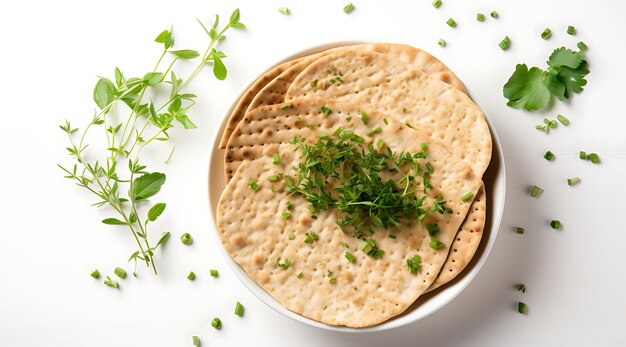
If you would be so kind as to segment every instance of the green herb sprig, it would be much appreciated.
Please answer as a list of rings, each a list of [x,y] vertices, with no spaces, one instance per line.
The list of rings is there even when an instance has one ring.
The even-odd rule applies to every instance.
[[[68,120],[60,126],[69,139],[67,150],[74,164],[70,166],[57,165],[66,173],[66,178],[73,180],[78,186],[87,190],[99,199],[93,205],[97,207],[109,206],[116,216],[103,219],[104,224],[128,227],[139,249],[131,254],[129,261],[143,262],[157,274],[154,258],[155,251],[169,238],[169,232],[164,232],[154,245],[150,242],[148,226],[155,222],[165,209],[166,204],[161,202],[151,206],[145,216],[141,217],[140,206],[149,206],[148,199],[159,192],[166,180],[166,174],[148,170],[139,156],[150,143],[170,141],[169,130],[177,125],[187,129],[197,128],[187,114],[195,104],[196,95],[184,91],[190,81],[207,65],[212,65],[213,75],[220,80],[224,80],[228,72],[223,62],[224,53],[216,49],[217,44],[226,38],[225,34],[229,28],[245,29],[245,25],[239,21],[240,13],[238,9],[231,14],[229,21],[223,28],[219,28],[220,18],[216,14],[214,24],[209,28],[198,21],[211,40],[203,54],[189,49],[175,50],[172,29],[162,31],[154,40],[163,46],[155,66],[141,77],[126,77],[118,67],[114,71],[114,79],[99,77],[93,92],[93,99],[98,109],[84,129],[73,128]],[[90,130],[98,128],[104,132],[106,143],[104,151],[98,151],[86,143]],[[175,64],[183,60],[198,60],[196,67],[186,79],[180,78],[174,71]],[[170,90],[165,102],[156,103],[162,87]],[[168,65],[162,66],[165,56],[173,57]]]

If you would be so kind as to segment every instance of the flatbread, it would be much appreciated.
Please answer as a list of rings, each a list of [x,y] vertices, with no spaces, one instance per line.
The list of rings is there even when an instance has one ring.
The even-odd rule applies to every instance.
[[[339,47],[284,63],[272,69],[260,77],[244,94],[231,114],[218,148],[222,149],[226,148],[228,140],[234,130],[245,114],[257,107],[265,105],[272,105],[284,102],[287,90],[296,77],[307,67],[316,60],[328,54],[348,49],[359,49],[391,55],[411,67],[420,69],[464,92],[464,86],[458,77],[439,60],[423,50],[408,45],[398,44],[388,44],[374,43]],[[225,177],[231,177],[234,172],[227,173]]]
[[[488,125],[482,111],[466,94],[418,69],[410,68],[392,56],[363,50],[346,50],[331,53],[318,59],[306,68],[291,85],[287,93],[286,102],[291,102],[296,99],[335,100],[359,105],[363,108],[371,109],[384,114],[390,114],[433,138],[438,139],[440,144],[463,159],[469,164],[476,175],[482,176],[491,159],[492,141]],[[341,73],[342,82],[330,83],[334,76]],[[312,80],[319,80],[315,88],[310,85]]]
[[[299,314],[327,324],[354,327],[365,327],[380,323],[404,311],[433,283],[447,256],[448,250],[471,204],[461,202],[460,197],[469,191],[476,195],[481,185],[480,177],[475,175],[465,162],[453,156],[444,148],[390,118],[385,126],[382,116],[374,112],[368,114],[368,125],[364,125],[357,116],[348,121],[345,113],[333,112],[325,118],[319,108],[311,105],[296,105],[286,109],[268,106],[259,108],[256,112],[269,112],[283,118],[268,131],[263,131],[260,136],[264,137],[284,133],[276,130],[289,119],[315,124],[315,128],[301,127],[293,131],[313,143],[323,130],[341,127],[352,130],[365,139],[364,146],[380,139],[396,152],[419,152],[421,142],[429,143],[428,158],[434,168],[430,181],[433,186],[432,195],[443,194],[454,213],[430,214],[423,223],[436,223],[441,227],[436,236],[446,245],[444,249],[434,250],[429,247],[429,236],[422,223],[405,223],[397,230],[390,229],[398,238],[390,239],[387,232],[376,232],[372,237],[386,253],[381,259],[374,260],[357,249],[359,241],[342,233],[335,224],[335,211],[316,212],[317,219],[312,218],[306,201],[300,196],[292,196],[280,191],[272,192],[269,176],[277,172],[289,173],[299,161],[298,152],[292,144],[267,145],[260,158],[244,161],[222,194],[217,211],[217,225],[224,245],[236,262],[271,295],[285,307]],[[406,269],[406,260],[416,254],[421,256],[421,270],[415,274]],[[320,239],[311,244],[303,243],[304,233],[314,229]],[[350,264],[343,256],[346,250],[341,242],[346,242],[357,260]],[[288,200],[294,207],[289,219],[280,218]],[[286,257],[294,263],[286,269],[271,266],[278,260],[283,262]],[[254,193],[248,185],[251,178],[255,179],[262,188]],[[273,165],[272,158],[273,153],[279,153],[281,160],[280,165]],[[381,126],[380,133],[368,137],[367,132]],[[332,271],[337,283],[330,283],[327,271]],[[296,234],[295,240],[289,241],[288,233]],[[303,272],[302,280],[296,275]],[[427,198],[426,206],[433,201]]]

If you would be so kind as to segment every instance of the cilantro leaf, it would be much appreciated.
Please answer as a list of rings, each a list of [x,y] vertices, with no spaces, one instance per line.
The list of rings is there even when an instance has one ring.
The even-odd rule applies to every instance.
[[[547,64],[552,67],[561,67],[563,66],[575,69],[581,64],[582,60],[582,56],[580,52],[576,52],[571,50],[564,47],[562,47],[554,50],[548,59]]]
[[[583,60],[581,64],[576,68],[571,68],[564,66],[560,67],[556,77],[564,86],[565,90],[564,94],[565,98],[569,98],[573,93],[578,93],[582,91],[584,86],[588,83],[585,77],[589,72],[588,66],[587,62]]]
[[[513,74],[504,86],[503,89],[504,96],[508,99],[507,105],[516,108],[524,108],[527,110],[536,110],[541,109],[547,106],[550,100],[551,95],[551,91],[544,82],[546,78],[546,72],[534,66],[529,70],[526,64],[518,64]]]

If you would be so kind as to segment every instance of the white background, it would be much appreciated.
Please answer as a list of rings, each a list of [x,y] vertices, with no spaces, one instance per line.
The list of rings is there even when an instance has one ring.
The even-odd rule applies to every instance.
[[[357,9],[349,15],[342,13],[343,2],[331,1],[107,1],[13,1],[0,5],[1,50],[0,219],[0,346],[190,346],[192,335],[200,335],[204,346],[377,346],[553,346],[626,345],[626,271],[623,264],[626,239],[625,195],[626,161],[625,67],[626,3],[619,1],[446,0],[438,11],[431,7],[430,0],[394,1],[354,1]],[[330,42],[351,40],[407,43],[430,51],[444,61],[466,84],[472,96],[491,119],[502,141],[508,176],[506,209],[497,241],[481,272],[463,293],[438,313],[407,327],[375,334],[342,334],[313,329],[283,317],[260,302],[232,275],[210,234],[206,186],[208,153],[211,136],[235,98],[254,77],[280,59],[312,46]],[[203,49],[207,40],[194,18],[208,21],[217,12],[226,17],[238,6],[249,31],[231,33],[221,47],[228,56],[229,77],[222,83],[206,71],[189,88],[199,96],[199,103],[191,115],[199,129],[172,133],[176,150],[168,166],[161,164],[173,144],[145,153],[157,163],[152,169],[165,171],[169,178],[158,198],[169,204],[154,233],[169,230],[174,235],[157,260],[161,271],[157,278],[141,267],[138,278],[120,280],[122,290],[114,290],[88,276],[93,267],[110,275],[114,266],[123,265],[134,248],[127,231],[98,222],[111,214],[89,206],[94,199],[63,178],[55,163],[67,163],[65,138],[57,126],[66,118],[82,128],[93,112],[92,89],[98,75],[111,76],[116,64],[128,75],[141,75],[151,68],[161,49],[152,38],[173,23],[177,48]],[[508,109],[500,89],[519,61],[543,67],[550,52],[561,44],[572,48],[579,39],[587,42],[591,74],[585,91],[541,114]],[[569,128],[560,125],[547,136],[533,128],[546,116],[553,118],[559,112],[571,119]],[[600,153],[602,164],[596,166],[576,158],[579,150]],[[529,198],[526,190],[535,183],[547,191],[538,199]],[[501,18],[476,22],[475,12],[487,13],[496,9]],[[191,232],[196,242],[188,248],[177,240],[182,232]],[[247,307],[244,319],[231,314],[237,299]],[[529,315],[519,315],[513,306],[520,299],[529,305]],[[512,40],[511,48],[504,53],[496,45],[507,34]],[[547,222],[556,217],[565,225],[561,231],[551,231]],[[224,326],[219,332],[208,325],[212,317],[221,316]],[[566,186],[566,177],[580,176],[583,182],[574,188]],[[553,29],[552,39],[545,41],[538,37],[545,26]],[[552,163],[541,157],[548,148],[558,156]],[[528,287],[526,294],[517,293],[513,285],[523,281]],[[290,6],[293,15],[283,16],[277,12],[278,6]],[[579,29],[575,37],[564,34],[568,23]],[[218,280],[208,276],[210,267],[221,270]],[[191,269],[199,276],[194,283],[184,278]],[[459,26],[452,30],[444,22],[451,16]],[[440,37],[448,41],[445,50],[435,45]],[[517,224],[526,228],[526,235],[514,234]]]

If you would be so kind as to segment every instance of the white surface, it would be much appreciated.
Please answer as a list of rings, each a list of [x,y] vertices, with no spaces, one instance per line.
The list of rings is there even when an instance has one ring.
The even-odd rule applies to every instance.
[[[141,3],[117,0],[104,2],[12,2],[1,7],[0,24],[3,34],[1,64],[4,68],[1,90],[3,128],[0,140],[3,161],[0,169],[0,344],[4,346],[189,346],[191,335],[200,335],[204,346],[254,345],[261,346],[364,346],[368,345],[423,346],[577,346],[626,344],[624,325],[626,273],[621,263],[626,234],[624,206],[626,167],[626,117],[623,110],[626,51],[623,41],[626,31],[623,2],[551,1],[477,1],[445,0],[439,11],[432,8],[429,1],[355,1],[357,9],[349,16],[340,11],[344,4],[334,1],[263,1],[179,2],[153,1]],[[277,60],[315,44],[344,40],[403,42],[427,49],[438,56],[462,78],[477,101],[492,118],[502,140],[508,175],[507,206],[498,240],[482,271],[461,295],[440,311],[412,326],[376,334],[348,335],[306,327],[274,312],[250,294],[229,270],[208,233],[204,168],[211,134],[233,99],[254,76]],[[88,277],[94,266],[107,273],[125,261],[133,246],[127,233],[98,223],[107,214],[89,206],[91,198],[63,178],[54,163],[64,161],[65,138],[56,126],[66,118],[82,124],[92,115],[91,91],[97,74],[111,74],[115,65],[132,74],[144,73],[156,58],[159,48],[151,41],[158,32],[174,23],[178,48],[201,48],[206,41],[194,18],[208,19],[215,11],[227,16],[235,6],[240,7],[248,32],[231,34],[223,45],[231,75],[222,83],[205,74],[191,86],[201,97],[192,117],[200,129],[186,133],[174,132],[176,151],[167,168],[168,182],[158,197],[169,204],[159,228],[172,231],[174,236],[159,259],[161,273],[157,278],[142,270],[138,279],[121,280],[122,290],[117,292]],[[560,126],[547,136],[533,129],[545,116],[509,109],[500,89],[519,61],[541,66],[554,47],[565,44],[571,47],[582,38],[589,46],[590,71],[588,89],[544,114],[550,117],[563,112],[573,123],[568,127]],[[598,152],[604,162],[599,167],[577,159],[580,149]],[[501,16],[479,24],[474,18],[477,11],[488,13],[495,8]],[[547,189],[537,201],[528,196],[527,186],[537,184]],[[195,245],[186,248],[176,238],[186,230],[194,235]],[[246,316],[241,319],[231,314],[237,299],[246,305]],[[529,304],[529,315],[518,315],[513,306],[518,299]],[[504,35],[512,37],[512,48],[505,53],[496,46]],[[213,316],[220,316],[225,326],[219,332],[208,325]],[[563,231],[552,231],[547,224],[553,217],[563,221]],[[553,28],[553,37],[545,42],[538,37],[545,26]],[[578,175],[584,181],[573,189],[563,180]],[[550,148],[558,157],[554,162],[546,162],[541,155]],[[579,32],[574,38],[563,33],[568,23],[576,26]],[[278,6],[290,6],[293,15],[284,17],[276,12]],[[517,293],[513,287],[519,281],[527,283],[527,294]],[[451,16],[460,24],[454,31],[443,23]],[[208,268],[221,269],[218,280],[208,277]],[[184,279],[190,269],[199,275],[194,283]],[[512,232],[516,224],[527,228],[523,237]],[[435,45],[441,36],[449,42],[444,50]]]

